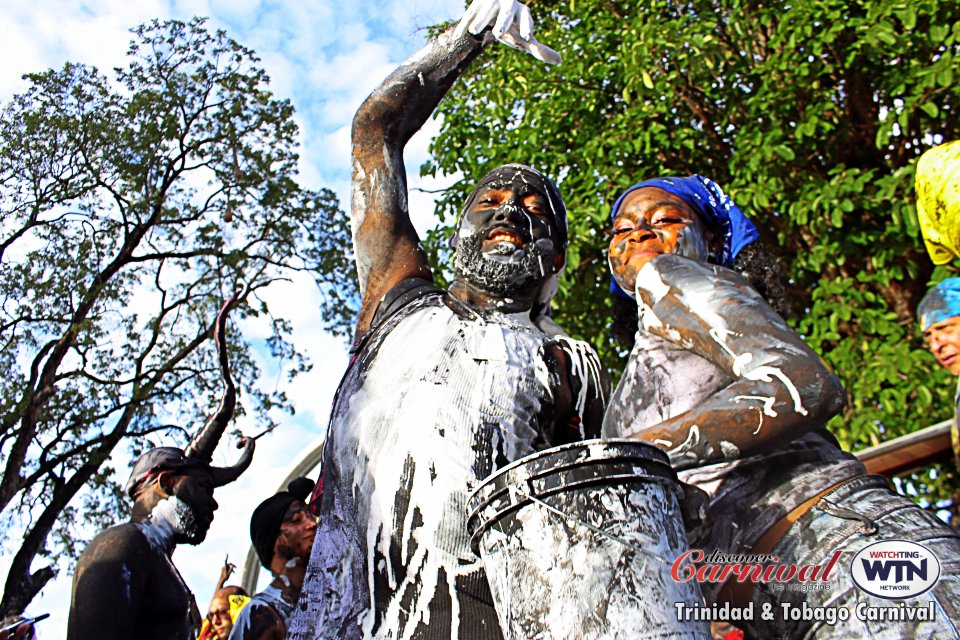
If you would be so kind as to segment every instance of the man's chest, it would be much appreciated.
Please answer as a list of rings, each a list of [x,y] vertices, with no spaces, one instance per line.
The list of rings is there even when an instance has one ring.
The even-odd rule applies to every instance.
[[[200,620],[199,610],[194,597],[169,559],[158,558],[145,592],[140,612],[137,617],[137,637],[146,639],[191,640],[195,637]]]

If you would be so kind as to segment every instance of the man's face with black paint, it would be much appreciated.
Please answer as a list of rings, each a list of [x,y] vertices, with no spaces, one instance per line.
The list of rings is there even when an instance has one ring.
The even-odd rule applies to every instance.
[[[486,292],[501,296],[536,288],[548,277],[557,272],[562,264],[561,241],[552,206],[544,195],[532,189],[519,190],[508,186],[491,185],[479,189],[471,205],[464,211],[456,237],[455,265],[457,277]]]
[[[700,260],[707,260],[711,253],[714,235],[700,217],[683,199],[661,189],[653,187],[645,187],[633,191],[624,198],[613,224],[613,236],[610,241],[608,258],[613,277],[624,291],[634,292],[637,274],[642,267],[655,257],[662,254],[676,254]]]
[[[214,489],[213,474],[207,469],[191,469],[186,471],[174,474],[169,482],[171,486],[168,492],[177,498],[188,509],[180,515],[178,542],[185,542],[189,544],[198,544],[204,540],[214,517],[214,511],[219,507],[213,496]]]
[[[940,365],[947,369],[954,375],[960,375],[960,316],[954,316],[931,324],[923,333],[925,341],[929,349]]]

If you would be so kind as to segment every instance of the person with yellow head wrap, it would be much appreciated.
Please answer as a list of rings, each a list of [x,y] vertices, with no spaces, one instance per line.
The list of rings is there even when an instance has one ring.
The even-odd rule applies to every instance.
[[[918,161],[915,180],[918,217],[924,242],[933,263],[939,265],[946,264],[960,255],[960,141],[953,141],[932,148],[925,152]]]
[[[239,586],[225,586],[226,581],[234,571],[236,567],[227,558],[222,568],[209,609],[208,614],[203,621],[199,635],[197,640],[227,640],[234,625],[242,610],[251,599],[245,590]]]
[[[239,587],[226,587],[217,592],[211,604],[209,616],[203,621],[198,640],[227,640],[229,634],[245,606],[250,602],[251,598]],[[231,589],[237,592],[229,593]]]

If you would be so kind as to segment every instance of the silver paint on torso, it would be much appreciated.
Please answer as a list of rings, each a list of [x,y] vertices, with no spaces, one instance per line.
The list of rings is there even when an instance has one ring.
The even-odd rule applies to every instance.
[[[536,450],[539,424],[553,404],[551,386],[556,376],[545,363],[542,350],[550,342],[559,343],[573,360],[573,371],[597,373],[597,357],[590,346],[545,335],[528,318],[486,312],[484,317],[434,291],[407,304],[375,329],[342,382],[329,428],[323,471],[324,492],[320,523],[298,609],[291,626],[290,638],[411,638],[419,627],[431,625],[431,604],[439,599],[451,601],[450,626],[442,635],[451,638],[463,637],[460,600],[456,580],[483,579],[481,562],[471,553],[465,523],[467,494],[495,470]]]

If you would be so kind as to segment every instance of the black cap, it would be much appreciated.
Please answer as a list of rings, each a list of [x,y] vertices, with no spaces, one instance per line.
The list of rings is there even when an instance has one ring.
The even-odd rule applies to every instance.
[[[251,540],[263,567],[269,568],[274,554],[274,546],[280,531],[281,525],[291,504],[298,501],[304,503],[311,493],[315,485],[313,481],[305,477],[299,477],[289,483],[286,491],[282,491],[263,501],[254,511],[251,519],[250,528]]]

